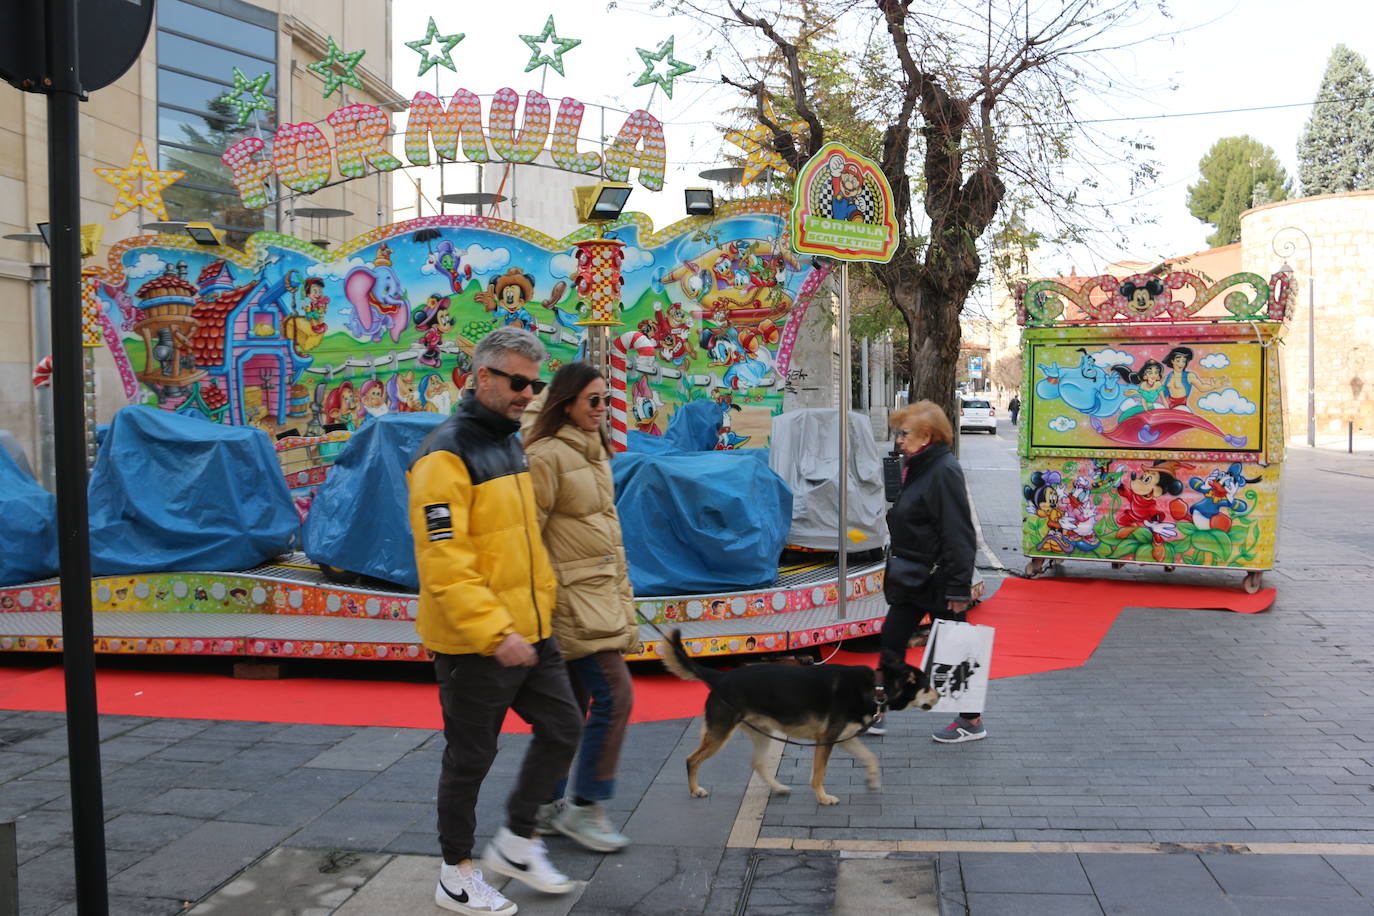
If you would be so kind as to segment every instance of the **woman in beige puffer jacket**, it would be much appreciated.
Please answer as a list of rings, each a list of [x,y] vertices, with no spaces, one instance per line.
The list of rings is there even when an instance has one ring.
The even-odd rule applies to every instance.
[[[617,851],[630,841],[611,826],[601,803],[613,797],[614,779],[633,701],[631,679],[623,654],[642,651],[618,517],[615,509],[610,448],[603,422],[608,407],[606,382],[594,366],[579,362],[559,368],[531,422],[535,404],[527,409],[524,437],[545,544],[559,583],[552,628],[566,663],[574,694],[584,711],[590,706],[578,755],[570,805],[561,804],[567,780],[559,781],[557,798],[541,809],[541,823],[599,852]]]

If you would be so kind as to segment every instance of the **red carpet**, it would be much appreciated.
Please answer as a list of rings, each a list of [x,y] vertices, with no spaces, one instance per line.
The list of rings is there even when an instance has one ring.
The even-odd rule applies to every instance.
[[[220,675],[105,669],[97,677],[99,711],[106,714],[179,718],[439,729],[440,725],[436,686],[398,682],[327,679],[238,680]],[[1074,578],[1011,579],[969,615],[972,622],[997,627],[992,678],[1010,677],[1084,665],[1124,607],[1216,608],[1251,614],[1267,609],[1276,597],[1272,588],[1250,596],[1236,589]],[[665,674],[636,674],[633,722],[658,721],[699,715],[706,693],[704,686]],[[66,708],[61,666],[38,669],[0,667],[0,709],[61,711]],[[832,662],[874,665],[877,655],[840,651]],[[528,732],[526,724],[511,713],[503,729],[508,732]]]

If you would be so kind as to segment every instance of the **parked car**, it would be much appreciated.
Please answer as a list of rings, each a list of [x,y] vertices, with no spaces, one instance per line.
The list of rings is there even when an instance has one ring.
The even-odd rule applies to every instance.
[[[961,432],[966,429],[980,429],[996,434],[997,424],[995,410],[990,401],[980,398],[965,396],[960,398],[959,424]]]

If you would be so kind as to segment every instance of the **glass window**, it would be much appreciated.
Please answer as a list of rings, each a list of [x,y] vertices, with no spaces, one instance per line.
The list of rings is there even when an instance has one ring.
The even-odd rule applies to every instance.
[[[232,83],[215,82],[163,69],[158,69],[160,103],[207,114],[229,112],[228,108],[218,101],[232,89]],[[275,103],[275,93],[270,90],[264,94]],[[261,117],[275,117],[274,113],[260,112]]]
[[[239,48],[248,53],[276,60],[276,35],[272,30],[176,0],[160,0],[157,9],[158,27],[170,28],[187,34],[200,36],[218,43]]]
[[[251,210],[244,207],[238,195],[188,185],[183,181],[173,185],[162,192],[171,220],[209,221],[228,231],[230,244],[241,245],[252,232],[275,229],[274,209]]]
[[[231,123],[232,118],[224,120],[207,115],[193,114],[162,106],[159,110],[159,141],[199,148],[218,154],[245,137],[258,134],[253,121],[241,127]],[[275,129],[275,118],[267,113],[254,112],[257,127],[269,136]]]
[[[265,71],[275,69],[272,63],[163,32],[159,34],[157,54],[159,65],[205,75],[232,84],[232,68],[236,66],[249,78],[253,78]]]
[[[988,401],[984,400],[968,399],[964,399],[962,402],[962,407],[970,409],[987,409],[991,406]]]
[[[232,191],[234,187],[229,169],[222,161],[217,153],[193,151],[164,145],[160,145],[160,168],[181,170],[186,173],[182,181],[220,189],[226,192]]]

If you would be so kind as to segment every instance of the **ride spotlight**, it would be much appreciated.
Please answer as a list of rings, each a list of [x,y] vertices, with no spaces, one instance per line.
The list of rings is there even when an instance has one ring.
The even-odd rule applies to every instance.
[[[577,187],[573,188],[576,215],[580,223],[611,223],[620,216],[632,189],[629,183],[604,181],[593,185]]]
[[[713,216],[715,212],[714,198],[713,191],[708,188],[686,188],[685,193],[685,211],[688,216]]]
[[[224,234],[210,222],[188,222],[184,230],[197,244],[207,246],[219,246],[224,244]]]

